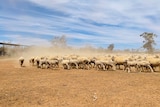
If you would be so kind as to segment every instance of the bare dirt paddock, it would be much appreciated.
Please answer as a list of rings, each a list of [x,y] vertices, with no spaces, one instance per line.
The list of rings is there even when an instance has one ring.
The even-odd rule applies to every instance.
[[[59,69],[51,70],[37,69],[36,67],[32,67],[28,65],[25,67],[20,68],[16,60],[8,59],[10,60],[0,59],[0,107],[160,107],[160,72],[148,73],[127,73],[123,71],[97,71],[93,69],[91,70],[67,70]]]

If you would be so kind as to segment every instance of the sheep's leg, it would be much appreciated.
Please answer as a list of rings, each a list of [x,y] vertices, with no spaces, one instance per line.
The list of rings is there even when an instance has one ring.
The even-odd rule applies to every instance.
[[[59,62],[57,62],[56,66],[57,64],[57,68],[59,68]]]
[[[53,62],[51,65],[52,70],[53,69],[55,68],[55,64]]]
[[[79,69],[83,69],[83,64],[81,63],[79,63]]]
[[[95,65],[96,70],[98,70],[98,64]]]
[[[65,68],[66,65],[66,69],[70,69],[70,67],[68,63],[64,63],[66,64],[63,64],[64,70]]]
[[[43,65],[41,61],[40,63],[40,67],[42,70],[42,65]]]
[[[130,73],[130,71],[128,67],[126,67],[125,71],[128,73]]]
[[[136,73],[138,70],[138,65],[136,63],[135,67]]]
[[[70,69],[71,69],[71,68],[67,62],[67,68]]]
[[[149,65],[143,65],[143,69],[142,69],[144,72],[148,70],[147,69],[148,67],[150,71],[151,69],[147,66]]]
[[[112,70],[115,71],[116,69],[116,68],[115,64],[111,64]]]
[[[31,59],[31,65],[34,66],[34,59]]]
[[[146,66],[142,65],[142,69],[141,72],[145,72],[145,67]]]
[[[46,64],[46,68],[49,69],[50,68],[50,64],[47,60]]]
[[[75,63],[76,69],[78,69],[78,65],[75,61],[74,65]]]
[[[90,68],[90,64],[86,64],[86,69],[89,70]]]
[[[84,62],[82,65],[82,69],[86,69],[86,64]]]
[[[68,63],[66,65],[68,70],[69,68],[70,70],[70,67]]]
[[[41,64],[41,69],[44,69],[44,63]]]
[[[135,73],[136,69],[136,65],[131,65],[132,69],[132,71],[134,71]]]
[[[108,64],[108,70],[111,70],[109,69],[113,70],[113,65],[112,64]]]
[[[105,70],[108,70],[109,69],[109,65],[108,64],[104,64],[105,68]]]
[[[123,71],[126,71],[128,67],[128,65],[124,65]]]
[[[151,69],[147,66],[149,65],[145,65],[145,71],[151,71]]]
[[[79,64],[75,63],[76,67],[76,69],[78,69],[78,65]]]
[[[90,63],[90,68],[95,68],[95,63]]]
[[[102,67],[103,66],[99,63],[98,62],[95,66],[96,70],[100,70]]]
[[[146,71],[150,70],[151,72],[151,70],[148,65],[145,65],[144,67],[144,71]]]
[[[39,61],[36,61],[37,68],[39,68]]]
[[[105,65],[103,64],[101,64],[103,70],[105,70]]]
[[[150,65],[147,66],[150,68],[151,72],[155,72],[154,71]]]
[[[139,65],[136,66],[137,71],[141,72],[140,69]]]
[[[141,71],[142,73],[143,67],[144,66],[139,66],[140,73]]]
[[[117,64],[116,66],[117,67],[115,68],[120,70],[120,64]]]
[[[97,64],[97,70],[100,70],[102,68],[101,64]]]
[[[92,68],[92,65],[90,64],[88,64],[88,70]]]
[[[21,67],[22,67],[24,60],[21,60]]]
[[[130,73],[131,71],[131,69],[130,64],[127,69],[127,72]]]

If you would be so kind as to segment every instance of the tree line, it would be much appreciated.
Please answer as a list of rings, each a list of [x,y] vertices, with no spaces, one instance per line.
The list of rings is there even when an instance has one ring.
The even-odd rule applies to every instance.
[[[144,40],[142,42],[142,48],[146,50],[144,51],[148,53],[153,53],[155,52],[155,48],[154,47],[156,44],[155,39],[157,36],[156,34],[152,33],[145,32],[141,34],[140,33],[140,38],[141,36]],[[101,52],[139,52],[139,51],[132,49],[116,50],[114,50],[115,46],[113,42],[112,44],[110,44],[104,48],[102,47],[96,48],[90,45],[86,45],[86,46],[80,48],[79,50],[83,50],[88,51],[88,50]],[[56,50],[57,48],[64,49],[73,49],[73,47],[69,46],[68,47],[67,38],[65,35],[61,35],[63,36],[56,36],[52,38],[50,42],[51,42],[53,48],[54,47]],[[6,46],[4,48],[3,44],[1,47],[0,45],[0,55],[8,54],[12,54],[17,53],[17,50],[23,50],[18,47],[14,47]]]
[[[157,37],[157,35],[153,33],[143,32],[145,33],[140,34],[140,37],[144,37],[142,38],[144,39],[142,43],[143,43],[142,48],[146,50],[147,53],[153,53],[155,50],[154,46],[156,45],[155,41],[155,37]],[[55,47],[61,47],[66,48],[68,46],[67,43],[67,39],[65,35],[61,35],[63,36],[55,36],[51,41],[52,45]],[[99,47],[99,50],[108,52],[112,52],[113,51],[115,46],[113,42],[112,44],[110,44],[105,48]],[[88,48],[92,49],[95,48],[91,46],[87,46],[83,48]],[[129,51],[129,49],[125,49],[124,51],[128,51],[127,50]],[[132,50],[133,52],[133,49]]]

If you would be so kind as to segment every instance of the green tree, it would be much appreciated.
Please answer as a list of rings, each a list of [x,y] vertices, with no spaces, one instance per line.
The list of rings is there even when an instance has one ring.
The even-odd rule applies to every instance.
[[[154,48],[153,45],[156,45],[154,38],[155,37],[157,37],[157,35],[152,33],[144,32],[144,33],[140,35],[140,36],[144,38],[143,44],[143,48],[146,49],[148,53],[153,53],[154,52]]]

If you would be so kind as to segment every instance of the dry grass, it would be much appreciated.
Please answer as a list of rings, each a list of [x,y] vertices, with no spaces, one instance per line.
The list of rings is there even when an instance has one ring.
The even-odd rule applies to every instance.
[[[31,67],[28,65],[25,67],[20,68],[15,60],[4,60],[4,59],[0,61],[0,107],[160,107],[160,73],[156,72],[157,73],[127,73],[123,71],[97,71],[93,69],[91,70],[65,70],[61,69],[55,70],[50,70],[38,69],[34,67]]]

